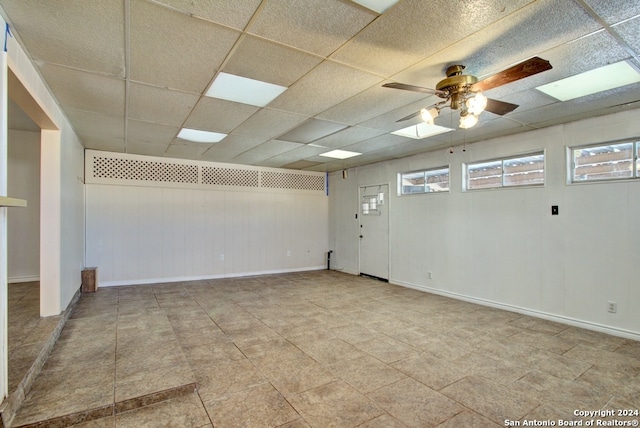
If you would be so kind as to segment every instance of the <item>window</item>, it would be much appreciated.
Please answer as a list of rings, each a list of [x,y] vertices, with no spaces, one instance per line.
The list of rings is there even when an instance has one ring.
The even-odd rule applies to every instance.
[[[595,146],[584,146],[571,149],[572,169],[572,182],[580,182],[636,178],[640,177],[640,170],[637,159],[640,152],[640,141],[627,141]]]
[[[491,188],[522,186],[544,185],[544,153],[541,152],[523,156],[508,158],[466,164],[466,189],[471,190]]]
[[[399,185],[401,195],[424,193],[439,192],[449,192],[449,167],[442,167],[440,168],[420,171],[408,172],[399,174]]]

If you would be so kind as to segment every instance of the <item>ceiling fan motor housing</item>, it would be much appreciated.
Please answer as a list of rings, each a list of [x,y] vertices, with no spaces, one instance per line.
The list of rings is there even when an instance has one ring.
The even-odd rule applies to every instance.
[[[436,90],[446,92],[436,94],[442,98],[451,98],[451,109],[456,110],[460,107],[463,100],[462,95],[468,93],[471,86],[478,82],[478,79],[474,76],[460,74],[465,67],[461,65],[455,65],[450,67],[446,70],[447,78],[439,82],[436,86]]]

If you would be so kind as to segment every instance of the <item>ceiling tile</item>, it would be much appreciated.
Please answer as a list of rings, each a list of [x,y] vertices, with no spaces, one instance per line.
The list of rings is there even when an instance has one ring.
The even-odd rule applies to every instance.
[[[41,71],[51,90],[57,94],[57,100],[63,107],[89,111],[112,116],[124,116],[125,96],[125,80],[106,76],[49,64],[42,64]]]
[[[477,1],[461,2],[452,7],[449,0],[434,0],[427,2],[420,0],[400,2],[365,29],[333,55],[332,58],[356,67],[386,76],[391,76],[463,38],[472,34],[476,38],[476,31],[496,20],[506,17],[532,0],[522,0],[510,2],[483,2]]]
[[[57,1],[43,0],[30,1],[28,7],[24,7],[24,0],[2,0],[2,7],[10,17],[10,21],[33,58],[38,60],[101,73],[124,78],[125,71],[124,36],[124,1],[66,1],[61,4]]]
[[[317,117],[331,120],[340,121],[354,125],[385,113],[391,109],[403,107],[410,103],[417,101],[432,98],[423,93],[396,90],[382,87],[382,85],[376,85],[320,113]]]
[[[640,31],[637,30],[640,26],[640,17],[631,20],[623,23],[615,27],[615,30],[622,38],[634,51],[636,59],[640,56]]]
[[[144,121],[169,125],[181,126],[199,99],[199,96],[191,94],[160,88],[140,84],[130,83],[129,118]]]
[[[378,130],[356,126],[354,126],[316,141],[312,144],[334,149],[343,147],[347,145],[366,140],[385,134],[387,132]]]
[[[640,15],[640,3],[636,0],[617,0],[613,1],[591,0],[585,0],[586,3],[601,17],[609,24],[614,24],[621,21],[635,16]]]
[[[272,156],[265,153],[250,151],[241,154],[229,160],[230,163],[239,164],[251,165],[255,165],[266,160]]]
[[[384,148],[412,141],[410,138],[398,136],[390,134],[385,134],[380,136],[353,144],[345,146],[344,150],[362,153],[369,153]]]
[[[157,2],[191,15],[198,17],[227,26],[241,30],[245,27],[260,4],[261,0],[245,0],[223,1],[204,1],[182,0],[154,0]]]
[[[347,1],[305,0],[279,0],[266,3],[259,13],[257,17],[247,30],[250,33],[323,56],[327,56],[356,34],[370,22],[379,15]]]
[[[267,108],[263,108],[234,130],[233,133],[237,135],[260,138],[266,140],[273,138],[291,129],[306,120],[309,117],[297,114],[274,110]]]
[[[208,97],[202,97],[186,121],[184,126],[190,128],[225,133],[229,133],[259,110],[259,108],[254,106]]]
[[[239,154],[243,152],[251,149],[265,142],[265,140],[257,138],[236,135],[230,134],[221,141],[214,146],[218,149],[230,151]]]
[[[302,144],[289,142],[285,141],[276,140],[272,140],[265,143],[261,144],[250,150],[250,152],[266,154],[270,156],[274,156],[303,146]]]
[[[209,144],[205,144],[193,143],[181,141],[177,142],[177,141],[169,145],[164,155],[166,157],[176,158],[191,159],[196,159],[211,147]]]
[[[98,135],[118,138],[124,140],[124,118],[112,116],[108,116],[82,110],[68,109],[65,111],[71,122],[75,124],[74,129],[80,136],[93,134]]]
[[[143,141],[129,140],[127,143],[127,147],[126,152],[132,154],[162,157],[165,153],[169,145],[170,144],[166,144],[158,142],[147,142]]]
[[[303,79],[297,82],[281,95],[269,104],[269,107],[313,116],[382,81],[379,77],[336,63],[325,61],[312,71]]]
[[[242,153],[237,151],[231,150],[226,150],[222,148],[218,147],[218,143],[199,156],[201,157],[197,158],[202,161],[219,162],[229,162],[238,155]]]
[[[171,143],[178,133],[181,127],[164,125],[140,121],[130,119],[127,122],[127,143],[135,142],[156,143],[166,146]]]
[[[217,70],[240,35],[237,31],[179,13],[143,0],[132,0],[131,15],[131,79],[164,87],[182,90],[200,94],[205,90]]]
[[[224,67],[224,72],[253,79],[288,87],[315,67],[321,62],[322,58],[305,53],[299,50],[248,35],[241,39],[238,47],[233,53]]]
[[[116,152],[125,152],[125,144],[123,138],[119,138],[106,136],[95,134],[84,133],[80,133],[79,136],[84,143],[84,147],[88,149],[92,149],[105,151]]]
[[[277,137],[280,140],[306,144],[335,133],[346,128],[347,125],[340,123],[328,121],[313,118]]]

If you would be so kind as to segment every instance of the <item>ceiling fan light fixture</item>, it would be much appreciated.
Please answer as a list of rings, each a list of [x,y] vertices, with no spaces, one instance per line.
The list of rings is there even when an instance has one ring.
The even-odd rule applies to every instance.
[[[420,112],[421,117],[424,122],[430,125],[434,125],[434,121],[439,115],[439,109],[436,107],[434,107],[430,109],[423,108]]]
[[[484,96],[481,92],[477,92],[466,100],[466,105],[469,113],[473,114],[473,115],[477,116],[482,113],[485,109],[487,105],[488,100],[486,96]]]
[[[473,127],[474,126],[478,123],[478,118],[475,114],[462,113],[460,117],[460,122],[459,127],[464,129],[468,129]]]

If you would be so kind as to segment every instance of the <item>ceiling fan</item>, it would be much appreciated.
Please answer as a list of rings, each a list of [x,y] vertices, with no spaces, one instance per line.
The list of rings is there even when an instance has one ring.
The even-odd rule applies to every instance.
[[[460,110],[460,128],[470,128],[478,122],[478,116],[485,110],[498,115],[504,115],[516,109],[518,105],[485,97],[481,92],[500,86],[543,72],[552,68],[549,61],[537,57],[533,57],[486,78],[480,81],[475,76],[463,74],[464,65],[452,65],[445,70],[446,78],[437,83],[435,90],[427,88],[400,83],[388,83],[381,86],[389,88],[399,89],[435,95],[444,100],[395,121],[400,122],[419,116],[427,123],[432,124],[442,108],[448,107],[454,110]]]

